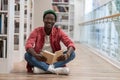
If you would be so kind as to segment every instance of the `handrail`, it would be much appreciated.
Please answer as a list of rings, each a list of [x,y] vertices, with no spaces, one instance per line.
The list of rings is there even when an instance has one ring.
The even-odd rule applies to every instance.
[[[88,23],[95,22],[95,21],[107,19],[120,16],[120,13],[112,15],[109,16],[106,16],[104,17],[91,20],[80,23],[79,25],[83,25]]]

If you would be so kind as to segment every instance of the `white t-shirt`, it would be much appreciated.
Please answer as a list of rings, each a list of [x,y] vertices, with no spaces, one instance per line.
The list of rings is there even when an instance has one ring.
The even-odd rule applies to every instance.
[[[50,43],[50,36],[46,35],[45,38],[45,43],[42,50],[46,50],[52,52],[52,49]]]

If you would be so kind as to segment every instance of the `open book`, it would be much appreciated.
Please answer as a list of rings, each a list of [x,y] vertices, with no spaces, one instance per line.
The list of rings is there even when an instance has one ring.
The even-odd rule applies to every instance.
[[[63,54],[63,51],[61,50],[57,51],[54,53],[52,53],[46,50],[44,50],[43,52],[42,50],[42,55],[47,58],[47,59],[46,63],[51,64],[55,63],[56,61],[57,63],[57,58]]]

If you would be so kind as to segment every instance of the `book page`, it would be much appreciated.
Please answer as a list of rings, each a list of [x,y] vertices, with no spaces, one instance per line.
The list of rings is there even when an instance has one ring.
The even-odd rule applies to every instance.
[[[42,50],[42,55],[47,58],[47,59],[46,63],[50,64],[54,64],[53,63],[57,62],[57,57],[61,56],[63,53],[63,51],[61,50],[57,51],[54,53],[52,53],[48,51],[44,50],[43,52]]]
[[[55,54],[45,50],[45,51],[42,52],[42,55],[47,58],[47,59],[46,63],[51,64],[53,63],[53,61]]]

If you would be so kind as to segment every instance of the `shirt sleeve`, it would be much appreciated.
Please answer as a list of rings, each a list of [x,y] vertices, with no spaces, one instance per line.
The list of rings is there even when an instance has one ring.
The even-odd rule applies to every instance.
[[[32,31],[27,40],[25,46],[26,52],[29,48],[33,48],[34,47],[37,36],[37,30],[36,29]]]
[[[75,46],[73,42],[65,33],[66,32],[62,32],[64,31],[60,29],[60,34],[61,40],[67,48],[72,47],[73,47],[74,51],[75,50]]]

